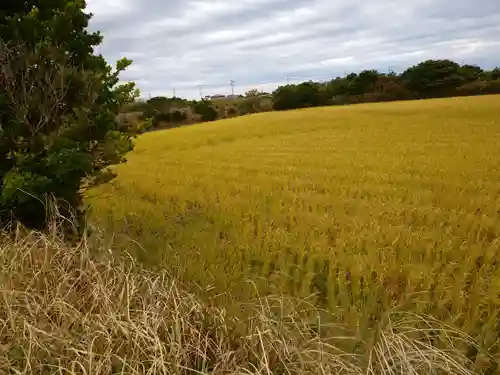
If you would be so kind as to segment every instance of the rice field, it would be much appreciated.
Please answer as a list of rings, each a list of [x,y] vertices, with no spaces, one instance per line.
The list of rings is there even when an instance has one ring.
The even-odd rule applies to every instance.
[[[403,306],[454,324],[482,340],[490,352],[498,353],[500,289],[500,96],[479,97],[321,108],[260,114],[143,135],[125,164],[116,168],[118,179],[93,191],[89,198],[94,222],[114,235],[113,242],[117,247],[125,245],[139,259],[150,265],[165,265],[181,279],[215,295],[228,294],[241,297],[278,292],[298,297],[314,294],[316,303],[355,325],[370,325],[380,310]]]

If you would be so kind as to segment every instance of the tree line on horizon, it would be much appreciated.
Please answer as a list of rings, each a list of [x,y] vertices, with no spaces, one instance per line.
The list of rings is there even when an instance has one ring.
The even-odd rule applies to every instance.
[[[462,65],[450,60],[427,60],[409,68],[400,74],[394,73],[383,74],[375,70],[365,70],[359,73],[353,73],[324,82],[315,82],[311,81],[278,87],[273,93],[273,110],[283,110],[321,106],[405,100],[424,99],[474,95],[495,94],[500,93],[500,68],[485,70],[475,65]]]
[[[500,94],[500,67],[489,70],[485,70],[478,66],[465,64],[461,65],[451,60],[426,60],[399,73],[381,73],[376,70],[364,70],[358,73],[352,73],[326,81],[308,81],[296,84],[288,84],[280,86],[270,94],[255,90],[251,90],[239,98],[232,100],[189,100],[177,97],[155,97],[145,101],[137,101],[129,105],[126,111],[138,113],[141,120],[148,118],[152,120],[151,128],[164,128],[181,126],[187,124],[211,121],[254,113],[295,109],[322,106],[423,99],[493,94]]]

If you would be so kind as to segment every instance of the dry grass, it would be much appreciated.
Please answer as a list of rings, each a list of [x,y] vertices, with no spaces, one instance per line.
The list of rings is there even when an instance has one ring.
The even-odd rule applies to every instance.
[[[390,310],[384,312],[371,331],[369,340],[361,339],[359,334],[340,325],[329,315],[303,301],[282,297],[267,297],[241,304],[245,318],[241,319],[188,293],[164,271],[151,272],[140,267],[131,258],[114,256],[102,241],[88,239],[71,248],[57,237],[31,233],[14,239],[3,235],[0,244],[0,374],[177,374],[364,374],[457,374],[466,375],[474,373],[472,365],[463,353],[465,347],[476,347],[472,339],[456,330],[427,317]]]

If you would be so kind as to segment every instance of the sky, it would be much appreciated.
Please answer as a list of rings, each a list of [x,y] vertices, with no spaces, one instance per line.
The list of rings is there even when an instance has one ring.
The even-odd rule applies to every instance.
[[[123,57],[131,58],[135,63],[122,75],[122,80],[134,80],[140,89],[142,97],[175,95],[194,99],[200,97],[200,85],[202,95],[231,94],[230,80],[234,80],[235,93],[243,93],[250,89],[258,89],[270,92],[279,85],[310,80],[325,80],[366,69],[377,69],[382,72],[399,71],[427,59],[448,58],[461,63],[480,65],[485,68],[500,66],[500,0],[232,0],[87,0],[87,10],[94,14],[90,24],[91,30],[99,30],[104,37],[104,43],[96,49],[111,63]]]

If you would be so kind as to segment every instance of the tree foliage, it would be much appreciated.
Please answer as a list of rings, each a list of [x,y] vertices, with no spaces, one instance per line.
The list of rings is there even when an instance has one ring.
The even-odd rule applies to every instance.
[[[321,84],[310,81],[295,85],[288,85],[279,87],[273,94],[274,106],[275,110],[283,110],[299,108],[313,107],[326,104],[324,97],[321,93]]]
[[[155,114],[152,120],[152,126],[156,128],[166,123],[169,124],[178,124],[186,121],[188,117],[185,112],[177,110],[173,110],[169,112],[159,112]]]
[[[296,85],[286,85],[278,87],[273,94],[273,106],[275,110],[281,110],[310,107],[324,105],[337,105],[370,102],[374,102],[428,98],[462,95],[476,95],[500,93],[497,82],[500,78],[500,70],[497,68],[491,71],[483,71],[480,67],[473,65],[460,65],[450,60],[428,60],[408,69],[401,74],[392,73],[384,74],[374,70],[365,70],[359,73],[353,73],[325,82],[307,82]]]
[[[491,78],[494,80],[500,80],[500,67],[498,67],[494,69],[493,70],[491,73]]]
[[[416,92],[421,97],[435,97],[446,96],[448,92],[458,87],[466,82],[465,78],[461,73],[460,65],[455,62],[448,60],[428,60],[408,69],[402,74],[402,78],[409,90]]]
[[[87,28],[90,16],[84,12],[85,1],[52,0],[48,1],[27,0],[10,2],[0,10],[0,222],[4,223],[13,219],[18,220],[31,227],[44,227],[46,220],[46,203],[49,196],[60,202],[63,215],[76,212],[81,218],[84,211],[82,197],[86,188],[111,179],[113,174],[108,167],[124,161],[124,156],[132,147],[132,138],[136,133],[118,121],[117,116],[123,104],[130,102],[138,94],[133,83],[119,84],[119,75],[132,61],[124,59],[117,62],[114,70],[110,67],[102,56],[93,54],[94,47],[101,43],[102,39],[99,33],[88,33]]]
[[[264,92],[257,89],[250,89],[245,93],[245,97],[249,98],[250,97],[257,97],[265,94]]]
[[[212,106],[211,102],[203,100],[199,101],[194,104],[194,111],[201,116],[201,120],[204,121],[213,121],[217,119],[218,115],[217,111]]]

